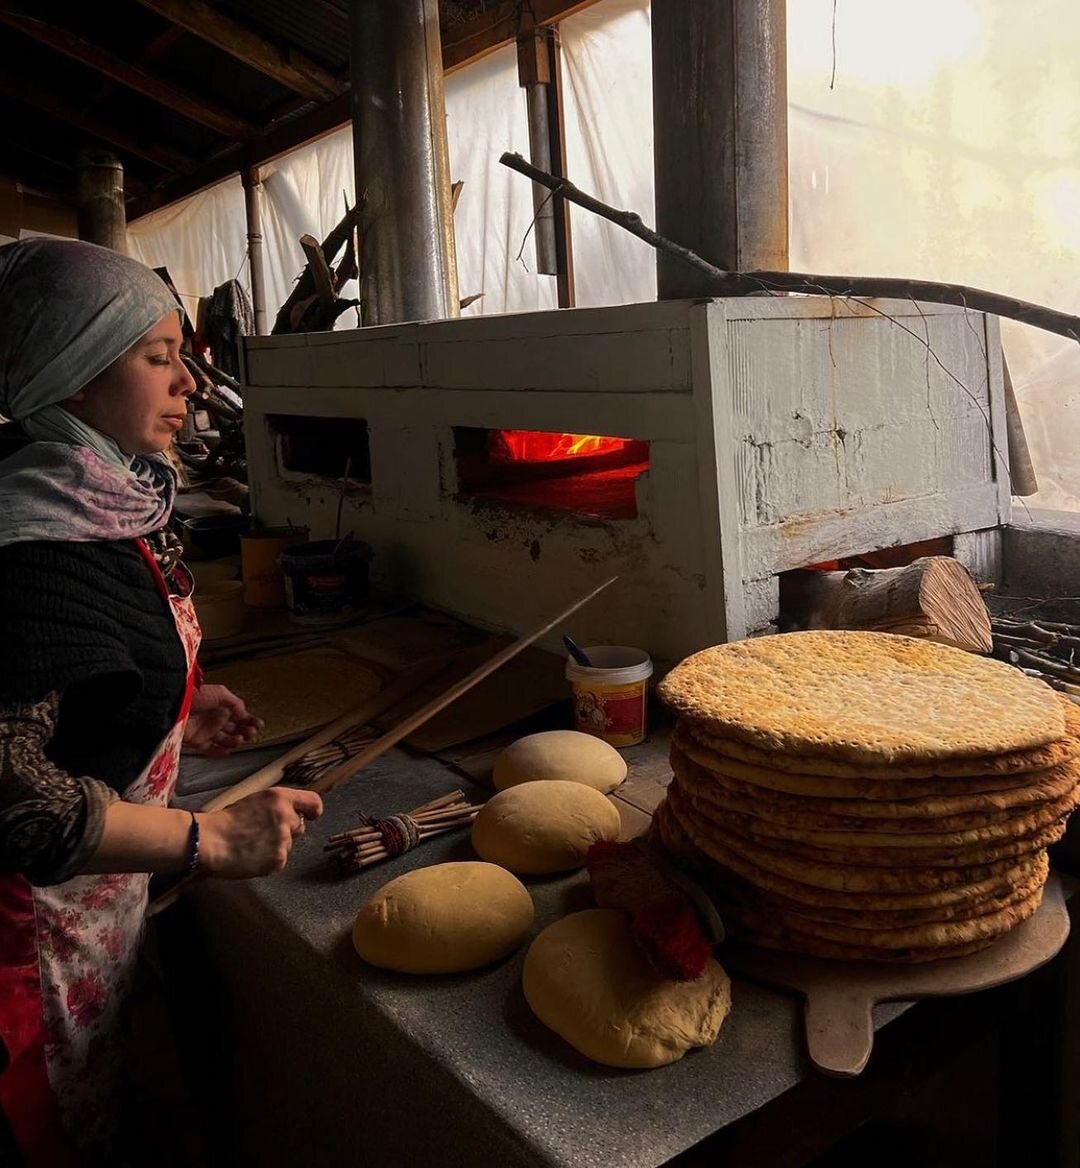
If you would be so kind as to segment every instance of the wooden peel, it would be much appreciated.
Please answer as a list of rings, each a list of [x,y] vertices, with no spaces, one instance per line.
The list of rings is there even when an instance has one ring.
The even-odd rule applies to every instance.
[[[357,754],[331,770],[308,788],[324,795],[386,752],[439,712],[591,601],[619,577],[613,576],[574,602],[541,626],[520,637]],[[218,811],[249,795],[273,786],[281,776],[285,766],[349,728],[366,722],[393,707],[448,663],[444,660],[434,668],[428,678],[418,678],[418,668],[410,671],[364,706],[347,714],[286,754],[207,803],[202,811]],[[148,906],[147,915],[152,916],[173,903],[190,883],[202,877],[197,874],[182,879]]]
[[[316,733],[298,744],[279,758],[266,765],[228,789],[211,798],[200,810],[204,812],[213,812],[227,807],[248,795],[267,789],[279,781],[287,767],[310,752],[323,746],[352,728],[366,725],[406,699],[419,688],[445,670],[454,660],[454,655],[441,655],[421,662],[404,671],[392,684],[345,713]]]
[[[1070,922],[1059,878],[1051,874],[1038,911],[983,950],[967,956],[909,965],[828,960],[746,946],[732,946],[725,949],[721,958],[726,970],[757,982],[797,992],[805,999],[805,1030],[810,1062],[827,1075],[848,1078],[859,1075],[869,1062],[874,1038],[873,1009],[878,1003],[946,996],[993,988],[1026,975],[1055,957],[1068,937]]]

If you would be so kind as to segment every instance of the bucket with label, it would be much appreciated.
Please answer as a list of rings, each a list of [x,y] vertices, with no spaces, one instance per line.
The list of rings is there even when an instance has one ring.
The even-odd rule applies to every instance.
[[[337,623],[346,621],[368,606],[368,566],[373,553],[367,544],[354,540],[341,541],[323,540],[291,547],[281,553],[280,562],[285,574],[285,589],[290,618],[301,623]]]
[[[647,735],[648,683],[653,671],[652,659],[643,650],[622,646],[587,646],[584,651],[591,663],[588,667],[568,658],[565,673],[572,689],[575,729],[601,738],[617,748],[641,743]]]
[[[299,527],[270,527],[241,535],[240,539],[244,601],[247,606],[261,608],[282,608],[286,605],[285,574],[280,562],[280,555],[289,548],[305,543],[309,530]]]

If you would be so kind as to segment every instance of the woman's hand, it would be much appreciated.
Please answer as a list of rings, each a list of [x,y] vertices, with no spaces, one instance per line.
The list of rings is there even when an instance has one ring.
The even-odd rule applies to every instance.
[[[190,753],[219,758],[227,756],[239,746],[256,741],[263,722],[249,713],[243,700],[222,685],[204,685],[193,694],[191,708],[184,736],[184,748]]]
[[[197,814],[200,827],[200,864],[209,874],[226,877],[260,876],[281,870],[285,865],[295,839],[304,832],[306,821],[321,816],[323,809],[322,799],[315,792],[279,787],[274,787],[247,797],[220,811]]]

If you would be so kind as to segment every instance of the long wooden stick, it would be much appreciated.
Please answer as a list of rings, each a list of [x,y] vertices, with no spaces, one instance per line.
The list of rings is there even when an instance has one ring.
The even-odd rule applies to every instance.
[[[442,672],[453,662],[455,654],[447,654],[423,661],[409,669],[388,687],[340,717],[280,757],[211,799],[199,809],[202,813],[221,810],[247,796],[274,786],[281,778],[286,767],[309,752],[322,746],[348,730],[368,723],[407,698],[428,681]],[[182,878],[148,905],[147,916],[153,916],[172,905],[192,882],[202,878],[197,874]]]
[[[310,788],[321,794],[325,794],[349,778],[388,750],[541,637],[563,622],[612,584],[618,577],[612,577],[577,600],[541,626],[520,637],[440,695],[405,719],[375,742],[318,779]]]
[[[332,770],[309,788],[324,795],[391,748],[470,689],[572,615],[613,583],[619,577],[613,576],[574,602],[546,623],[519,638],[426,705],[412,714],[370,746]],[[207,804],[204,810],[217,810],[256,790],[266,789],[276,781],[273,764],[261,770],[260,786],[252,788],[248,785],[252,776],[220,797],[234,796],[216,807]],[[202,878],[197,874],[181,880],[149,905],[148,915],[153,916],[176,901],[190,882]],[[391,694],[396,686],[391,686],[372,702]],[[409,693],[416,687],[416,678],[410,678]],[[313,748],[313,739],[303,745],[309,750]],[[396,700],[400,701],[408,693],[398,693]],[[381,713],[397,701],[381,707]],[[240,787],[246,787],[242,794],[237,793]],[[367,719],[378,715],[372,712]],[[288,754],[295,755],[296,748]]]
[[[718,295],[739,295],[767,291],[779,291],[872,298],[891,297],[949,304],[1010,318],[1080,342],[1080,317],[1026,301],[963,285],[901,278],[843,276],[770,271],[730,272],[715,266],[691,250],[670,240],[647,227],[636,212],[618,210],[583,192],[570,182],[535,167],[518,154],[508,152],[501,155],[500,162],[560,196],[616,224],[659,250],[677,257],[710,277],[709,290]]]

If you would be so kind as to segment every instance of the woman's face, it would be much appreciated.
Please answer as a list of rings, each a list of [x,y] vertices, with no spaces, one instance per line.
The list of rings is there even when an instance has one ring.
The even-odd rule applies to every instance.
[[[183,424],[187,396],[195,390],[195,383],[180,358],[181,331],[178,314],[171,311],[127,351],[81,390],[63,403],[64,408],[84,422],[114,439],[126,455],[143,455],[164,451]]]

